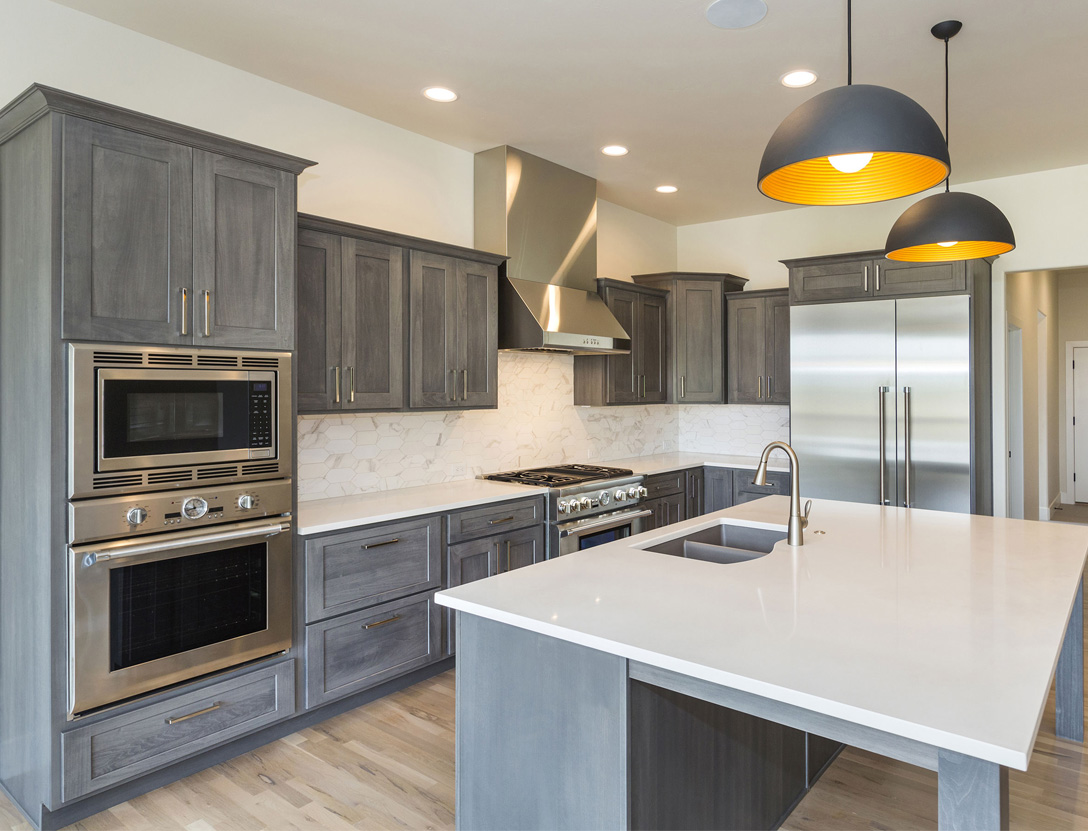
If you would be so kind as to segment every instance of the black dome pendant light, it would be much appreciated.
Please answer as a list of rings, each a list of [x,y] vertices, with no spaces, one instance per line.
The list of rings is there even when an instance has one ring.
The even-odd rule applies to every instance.
[[[1001,211],[989,201],[969,193],[949,191],[949,180],[945,179],[945,191],[920,200],[905,211],[890,230],[886,245],[886,258],[894,260],[913,262],[943,262],[995,256],[1011,251],[1015,246],[1015,238],[1010,223]],[[962,24],[958,21],[945,21],[932,27],[931,33],[945,43],[945,137],[948,142],[949,103],[948,41],[960,31]]]
[[[802,205],[847,205],[882,201],[918,193],[940,183],[949,174],[950,166],[946,144],[939,127],[926,110],[906,95],[884,87],[852,84],[852,0],[847,0],[848,84],[816,95],[795,109],[779,126],[766,146],[759,169],[758,189],[775,200]]]

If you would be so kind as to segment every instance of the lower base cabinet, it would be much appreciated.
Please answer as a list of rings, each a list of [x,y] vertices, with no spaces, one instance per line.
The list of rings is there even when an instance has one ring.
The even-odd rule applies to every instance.
[[[305,640],[306,672],[306,707],[310,708],[363,690],[440,659],[440,612],[434,600],[435,592],[430,591],[307,626]]]
[[[790,495],[790,474],[783,472],[768,472],[766,478],[767,482],[766,486],[757,486],[752,483],[754,472],[742,470],[735,470],[734,475],[733,504],[738,505],[772,495]]]
[[[687,495],[682,493],[660,497],[642,502],[640,507],[654,512],[645,518],[646,530],[653,530],[686,519]]]
[[[706,513],[722,510],[733,506],[733,491],[734,469],[706,466],[704,470],[704,507]]]
[[[68,801],[129,780],[285,719],[295,712],[295,660],[284,660],[167,700],[105,718],[61,733],[63,765],[63,800]]]

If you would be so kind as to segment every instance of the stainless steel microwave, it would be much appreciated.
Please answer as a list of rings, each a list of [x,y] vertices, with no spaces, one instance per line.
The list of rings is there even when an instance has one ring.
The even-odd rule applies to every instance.
[[[72,344],[69,348],[69,495],[74,498],[269,478],[291,476],[291,367],[288,353],[87,344]]]

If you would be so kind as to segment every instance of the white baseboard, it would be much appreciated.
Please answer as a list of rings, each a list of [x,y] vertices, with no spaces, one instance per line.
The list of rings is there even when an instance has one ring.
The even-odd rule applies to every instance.
[[[1053,510],[1061,504],[1063,504],[1063,496],[1060,494],[1052,500],[1049,506],[1041,506],[1039,517],[1041,521],[1051,521]]]

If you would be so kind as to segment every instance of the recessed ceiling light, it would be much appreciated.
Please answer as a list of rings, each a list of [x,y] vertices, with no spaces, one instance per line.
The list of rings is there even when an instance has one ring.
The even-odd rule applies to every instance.
[[[780,81],[783,86],[794,88],[799,88],[808,86],[814,83],[817,79],[817,74],[809,70],[802,69],[789,72],[781,76]]]
[[[768,11],[764,0],[714,0],[707,9],[706,14],[708,21],[716,27],[727,29],[739,29],[749,27],[762,20]]]
[[[430,87],[423,90],[423,94],[430,100],[443,103],[449,103],[457,100],[458,96],[454,91],[441,87]]]
[[[656,188],[657,192],[665,194],[669,194],[677,192],[678,188],[672,185],[661,185]]]
[[[627,147],[620,145],[607,145],[601,148],[602,153],[609,156],[622,156],[627,155],[629,151]]]

